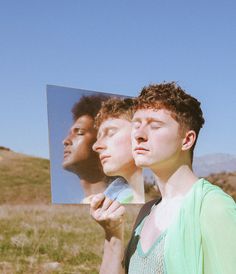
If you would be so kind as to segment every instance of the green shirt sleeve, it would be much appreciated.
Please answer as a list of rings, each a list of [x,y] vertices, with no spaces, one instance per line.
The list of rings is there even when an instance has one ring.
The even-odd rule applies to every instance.
[[[221,191],[213,191],[206,196],[202,205],[201,213],[200,218],[200,226],[202,237],[203,259],[203,274],[236,274],[236,205],[234,201],[230,196],[225,193]]]

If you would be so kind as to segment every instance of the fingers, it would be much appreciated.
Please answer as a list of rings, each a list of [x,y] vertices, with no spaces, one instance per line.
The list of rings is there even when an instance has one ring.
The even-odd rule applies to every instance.
[[[94,195],[91,201],[90,206],[91,209],[95,210],[100,207],[105,198],[105,197],[104,193],[101,193]]]
[[[100,204],[97,201],[97,205],[99,204],[99,205],[95,210],[91,211],[91,215],[94,216],[92,217],[98,221],[106,221],[106,219],[108,218],[108,214],[110,211],[110,207],[112,210],[113,206],[112,206],[114,201],[108,198],[109,197],[104,197],[106,198],[102,200],[101,201],[102,197],[100,197]]]
[[[114,200],[116,201],[112,201],[112,202],[105,212],[107,216],[108,216],[114,212],[120,207],[121,207],[121,205],[118,201]]]
[[[120,220],[123,215],[125,211],[125,207],[120,204],[119,202],[115,201],[109,201],[110,203],[109,207],[108,207],[104,210],[102,207],[101,211],[97,214],[99,214],[99,217],[98,217],[100,221],[107,221],[107,222],[111,221]]]
[[[91,216],[98,224],[102,226],[105,231],[107,235],[115,235],[122,232],[124,220],[125,207],[121,205],[118,201],[114,200],[112,200],[104,195],[105,194],[102,193],[95,195],[92,199],[90,206],[90,212]]]
[[[113,220],[111,221],[118,219],[121,221],[122,221],[122,217],[124,216],[125,212],[125,207],[123,206],[121,206],[119,207],[109,215],[110,220]]]
[[[101,210],[104,211],[105,211],[111,207],[115,201],[114,201],[107,197],[106,196],[103,202]]]

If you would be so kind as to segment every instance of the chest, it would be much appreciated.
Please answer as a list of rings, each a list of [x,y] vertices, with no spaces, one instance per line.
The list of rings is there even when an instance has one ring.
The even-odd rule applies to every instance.
[[[131,274],[141,274],[145,273],[154,274],[158,273],[161,274],[167,273],[165,272],[164,253],[164,248],[166,232],[162,233],[147,250],[143,249],[139,237],[135,237],[131,243],[129,247],[133,250],[130,260],[128,273]],[[144,220],[143,221],[137,229],[136,232],[136,236],[140,236],[141,229],[143,228]],[[135,244],[135,238],[138,240]]]
[[[176,204],[175,206],[169,205],[171,206],[162,207],[158,207],[154,208],[151,212],[143,221],[142,228],[141,226],[140,233],[140,244],[144,252],[147,252],[151,247],[158,239],[168,228],[174,220],[179,212],[180,204]]]

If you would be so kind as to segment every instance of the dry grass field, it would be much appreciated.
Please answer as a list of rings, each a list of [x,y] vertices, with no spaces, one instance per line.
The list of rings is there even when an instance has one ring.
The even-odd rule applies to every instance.
[[[60,274],[71,274],[75,273],[88,274],[98,273],[103,250],[104,234],[102,229],[91,218],[89,214],[89,207],[85,205],[69,205],[59,206],[51,205],[50,198],[49,160],[27,156],[3,149],[0,149],[0,185],[1,189],[0,196],[0,274],[42,274],[47,273]],[[127,240],[136,215],[140,207],[129,205],[127,208],[128,213],[126,217],[125,238]]]
[[[102,255],[104,236],[102,229],[90,218],[88,206],[75,206],[21,205],[2,205],[0,208],[0,273],[7,274],[58,273],[70,274],[75,273],[98,273]],[[125,237],[127,242],[129,236],[129,232],[132,226],[134,217],[139,209],[135,206],[129,206],[128,211]]]
[[[31,157],[15,153],[4,149],[0,149],[0,263],[0,274],[44,274],[48,273],[57,274],[71,274],[75,273],[88,274],[98,273],[102,256],[104,236],[103,231],[89,216],[89,207],[85,205],[74,205],[54,206],[50,205],[50,193],[49,162],[48,160]],[[236,173],[222,173],[209,176],[209,180],[222,188],[236,199]],[[140,206],[130,205],[127,208],[125,232],[125,239],[128,240],[132,226]],[[150,186],[146,186],[146,197],[150,199],[158,195],[155,189]]]

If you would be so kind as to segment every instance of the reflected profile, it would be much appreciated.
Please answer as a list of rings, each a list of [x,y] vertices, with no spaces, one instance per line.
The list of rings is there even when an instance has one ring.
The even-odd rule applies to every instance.
[[[117,180],[111,183],[105,192],[105,194],[114,200],[115,199],[122,203],[144,203],[144,186],[142,173],[142,169],[136,166],[132,155],[131,140],[131,121],[133,113],[133,100],[129,98],[124,99],[116,98],[111,98],[102,104],[102,106],[96,118],[96,128],[98,129],[97,140],[93,146],[93,150],[99,154],[104,173],[108,176],[120,176],[126,180],[118,184]]]
[[[94,95],[92,96],[84,96],[72,107],[73,121],[74,121],[67,135],[63,141],[64,149],[64,155],[62,165],[64,169],[77,175],[84,193],[84,197],[81,203],[89,203],[92,195],[102,192],[106,189],[108,182],[108,178],[104,173],[97,153],[93,151],[92,147],[96,140],[97,132],[96,128],[94,126],[94,119],[100,109],[102,101],[107,100],[107,97],[100,95]]]

